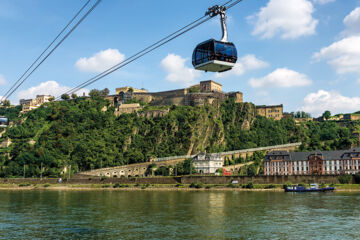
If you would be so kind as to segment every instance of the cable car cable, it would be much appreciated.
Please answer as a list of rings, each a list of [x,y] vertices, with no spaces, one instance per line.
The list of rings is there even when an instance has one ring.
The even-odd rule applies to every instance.
[[[0,101],[1,102],[3,102],[4,98],[6,98],[7,95],[20,81],[35,64],[45,53],[53,44],[68,27],[78,16],[83,10],[90,2],[92,0],[88,0],[75,15],[60,32],[53,40],[45,49],[27,69],[21,76],[10,88],[3,96]]]
[[[171,37],[185,29],[193,25],[201,20],[207,16],[203,16],[201,17],[187,25],[176,31],[170,34],[153,44],[147,47],[135,54],[108,69],[79,85],[78,86],[71,89],[66,92],[65,93],[65,94],[72,93],[75,91],[74,90],[78,88],[82,85],[95,79],[121,65],[128,61],[129,61],[144,52]],[[75,92],[77,91],[79,90],[76,90]]]
[[[162,43],[141,54],[137,53],[138,56],[132,59],[127,59],[120,63],[116,65],[94,77],[77,86],[69,91],[68,91],[64,94],[68,93],[72,93],[76,92],[89,85],[99,80],[117,70],[140,58],[145,55],[153,51],[169,42],[178,37],[198,26],[211,19],[213,17],[207,17],[207,18],[198,23],[191,27],[176,35]],[[62,97],[60,96],[55,99],[59,99]]]
[[[142,50],[121,62],[99,74],[82,83],[75,87],[69,90],[62,94],[65,94],[74,93],[87,86],[99,80],[117,70],[123,67],[136,60],[149,53],[171,41],[176,38],[198,26],[209,20],[215,16],[211,16],[207,13],[202,17],[189,24],[173,33],[151,45]],[[238,0],[229,6],[232,7],[239,3],[242,0]],[[225,5],[233,1],[233,0],[226,2],[223,6],[227,8]],[[196,24],[195,23],[206,17],[207,18],[200,22]],[[61,98],[62,93],[61,95],[56,98],[57,100]],[[175,33],[179,33],[178,34],[174,36]],[[166,39],[168,40],[161,42]],[[169,39],[170,36],[173,36]],[[181,32],[181,30],[185,30]],[[187,29],[185,28],[190,27]]]
[[[60,42],[56,44],[54,48],[48,53],[26,77],[4,98],[8,98],[22,85],[32,74],[50,55],[64,42],[67,38],[85,19],[98,5],[102,0],[97,0],[97,1],[80,19],[70,30],[60,41]]]

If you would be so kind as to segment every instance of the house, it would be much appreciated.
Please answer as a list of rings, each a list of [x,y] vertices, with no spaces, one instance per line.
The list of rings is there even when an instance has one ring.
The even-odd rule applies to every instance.
[[[280,105],[262,105],[256,106],[256,111],[258,115],[277,120],[281,120],[283,117],[283,106],[282,104]]]
[[[206,174],[213,174],[217,171],[216,170],[223,167],[223,161],[221,155],[222,154],[216,153],[210,154],[204,153],[200,153],[193,157],[193,162],[195,169],[197,173]]]
[[[360,172],[360,148],[355,148],[347,150],[327,151],[299,152],[273,151],[266,154],[263,163],[264,175],[323,175],[354,174]]]

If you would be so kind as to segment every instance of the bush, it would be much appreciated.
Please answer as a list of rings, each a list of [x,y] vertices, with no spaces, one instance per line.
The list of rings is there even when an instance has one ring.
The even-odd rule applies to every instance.
[[[249,183],[245,185],[245,188],[249,189],[253,189],[254,188],[254,184],[251,182],[249,182]]]
[[[299,183],[298,186],[305,187],[306,187],[306,184],[304,183]]]
[[[210,185],[208,185],[204,188],[207,189],[211,189],[213,187]]]
[[[137,183],[133,186],[138,187],[141,185],[138,183]]]
[[[146,189],[147,188],[145,184],[144,186],[141,187],[141,189]]]
[[[342,184],[347,184],[351,183],[352,179],[352,175],[343,175],[338,177],[338,181]]]
[[[177,187],[182,187],[184,185],[180,183],[178,183],[174,186]]]
[[[198,189],[203,188],[203,184],[200,182],[201,183],[198,183],[194,184],[196,183],[191,183],[189,187],[191,188],[195,188]]]
[[[47,183],[42,186],[44,187],[48,187],[52,185],[48,183]]]
[[[111,186],[111,184],[104,184],[100,187],[105,188],[110,188]]]
[[[269,184],[271,185],[267,185],[263,188],[266,189],[272,189],[277,187],[273,184]]]
[[[360,184],[360,174],[356,174],[352,177],[354,177],[354,181],[356,184]]]
[[[104,176],[103,175],[100,179],[100,181],[103,181],[108,178]]]
[[[227,187],[232,188],[237,188],[238,186],[232,183],[229,183],[227,186]]]
[[[18,187],[27,187],[32,185],[29,183],[22,183],[18,185],[20,186]]]

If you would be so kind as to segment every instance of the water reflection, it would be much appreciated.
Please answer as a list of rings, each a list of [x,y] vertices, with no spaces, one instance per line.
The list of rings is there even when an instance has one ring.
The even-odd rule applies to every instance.
[[[138,191],[134,192],[88,191],[79,192],[65,191],[0,191],[0,239],[63,239],[67,238],[114,239],[253,239],[311,239],[315,238],[334,239],[355,239],[359,237],[360,213],[358,206],[360,194],[295,194],[259,192],[190,192]]]

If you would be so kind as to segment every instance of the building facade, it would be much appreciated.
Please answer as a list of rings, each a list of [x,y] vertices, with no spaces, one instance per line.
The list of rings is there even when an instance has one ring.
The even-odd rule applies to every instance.
[[[355,174],[360,172],[360,148],[353,148],[355,149],[332,151],[297,152],[277,151],[269,152],[265,157],[263,163],[264,175],[328,175],[351,174]]]
[[[196,172],[202,174],[213,174],[217,171],[216,170],[223,167],[223,161],[221,155],[222,154],[216,153],[212,154],[200,153],[193,158],[193,162]]]
[[[53,96],[49,95],[37,95],[35,99],[20,99],[20,105],[22,105],[22,112],[26,112],[30,111],[39,107],[43,104],[50,101],[51,98],[55,98]]]
[[[263,116],[267,118],[271,118],[277,120],[281,120],[283,117],[283,106],[282,104],[280,105],[262,105],[256,106],[256,110],[258,115]]]
[[[203,92],[222,92],[222,85],[212,80],[209,80],[205,81],[201,81],[200,84],[200,91]]]

